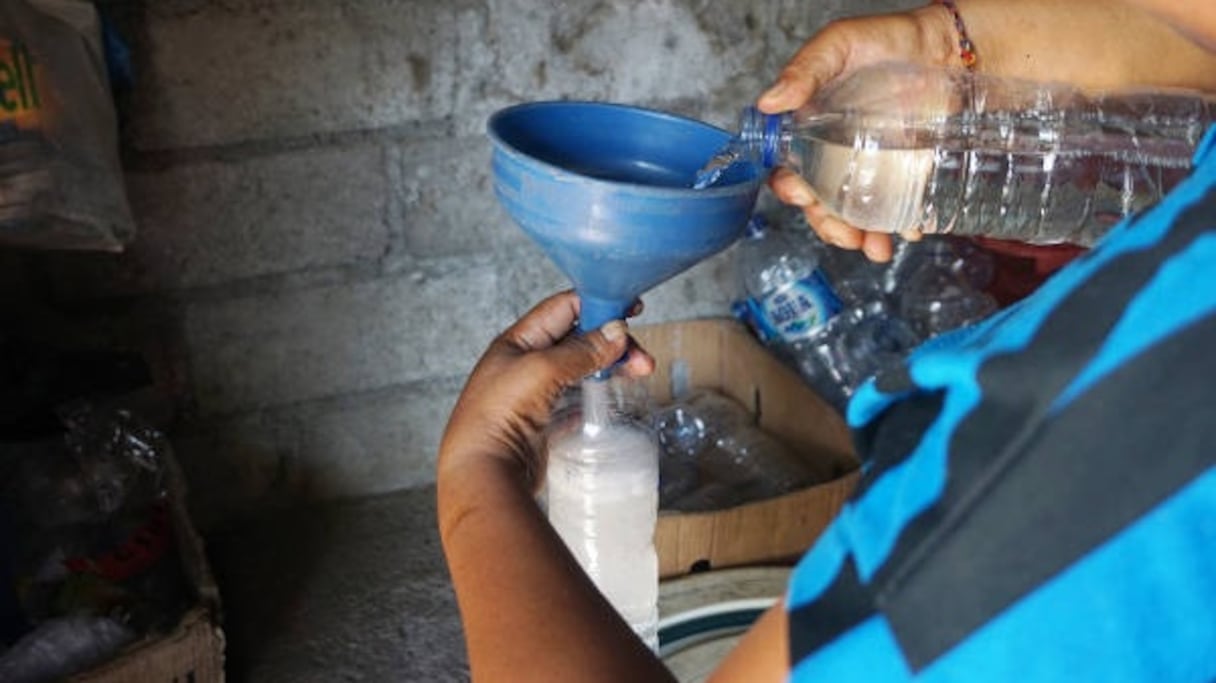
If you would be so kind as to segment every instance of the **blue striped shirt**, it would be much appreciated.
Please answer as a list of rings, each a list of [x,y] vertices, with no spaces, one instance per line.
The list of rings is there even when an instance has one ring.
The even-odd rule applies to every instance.
[[[918,350],[903,370],[880,377],[861,388],[847,412],[864,460],[860,489],[795,569],[787,594],[792,681],[1211,681],[1216,677],[1216,327],[1216,132],[1211,130],[1197,152],[1193,173],[1156,206],[1116,227],[1098,246],[1054,276],[1031,296],[977,326],[946,335]]]

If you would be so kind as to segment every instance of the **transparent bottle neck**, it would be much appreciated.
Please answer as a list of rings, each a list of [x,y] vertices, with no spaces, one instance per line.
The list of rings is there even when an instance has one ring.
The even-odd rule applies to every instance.
[[[789,124],[792,114],[765,114],[752,105],[741,110],[739,126],[739,141],[741,146],[749,154],[753,161],[765,168],[772,168],[782,163],[789,148]]]
[[[551,432],[567,432],[574,428],[590,438],[613,426],[629,426],[643,430],[649,430],[653,406],[647,383],[644,379],[627,375],[617,367],[598,373],[587,376],[580,382],[565,389],[555,401],[552,418],[549,428]]]
[[[766,235],[768,231],[768,222],[762,214],[755,214],[749,221],[745,231],[745,239],[752,240],[756,240],[763,239]]]

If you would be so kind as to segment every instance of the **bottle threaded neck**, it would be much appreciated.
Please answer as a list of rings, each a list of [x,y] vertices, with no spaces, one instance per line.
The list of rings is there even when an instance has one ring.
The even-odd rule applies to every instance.
[[[763,237],[768,231],[768,221],[760,214],[754,214],[748,222],[746,229],[746,237],[750,239],[758,239]]]
[[[781,163],[781,144],[786,114],[765,114],[752,105],[743,109],[740,118],[739,139],[744,148],[750,151],[757,162],[764,168],[773,168]]]

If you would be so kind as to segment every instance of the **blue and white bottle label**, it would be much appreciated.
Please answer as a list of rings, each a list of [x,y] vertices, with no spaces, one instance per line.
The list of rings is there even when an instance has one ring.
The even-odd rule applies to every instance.
[[[809,337],[841,309],[840,302],[817,270],[811,276],[790,283],[768,294],[760,301],[749,300],[749,307],[766,336],[785,341],[793,341]]]

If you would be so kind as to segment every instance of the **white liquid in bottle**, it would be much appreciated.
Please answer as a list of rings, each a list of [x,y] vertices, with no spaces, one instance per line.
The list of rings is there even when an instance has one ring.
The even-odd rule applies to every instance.
[[[607,381],[589,380],[583,383],[584,419],[582,426],[556,436],[550,443],[546,483],[549,521],[601,592],[651,649],[657,651],[658,562],[653,540],[658,504],[658,445],[652,433],[630,424],[613,423],[608,417]]]
[[[923,148],[888,148],[856,146],[818,138],[808,138],[804,143],[807,181],[825,203],[848,223],[869,230],[898,231],[920,227],[925,212],[924,203],[926,187],[934,167],[934,150]]]
[[[812,102],[795,112],[766,116],[753,107],[744,108],[732,158],[770,168],[783,165],[801,174],[828,210],[859,228],[893,233],[916,228],[924,232],[983,236],[1041,244],[1059,243],[1092,244],[1123,218],[1151,206],[1185,178],[1202,135],[1216,117],[1216,102],[1201,92],[1133,89],[1088,94],[1065,84],[1027,81],[905,63],[886,63],[867,66],[817,93]],[[728,157],[718,154],[703,171],[708,179]]]

